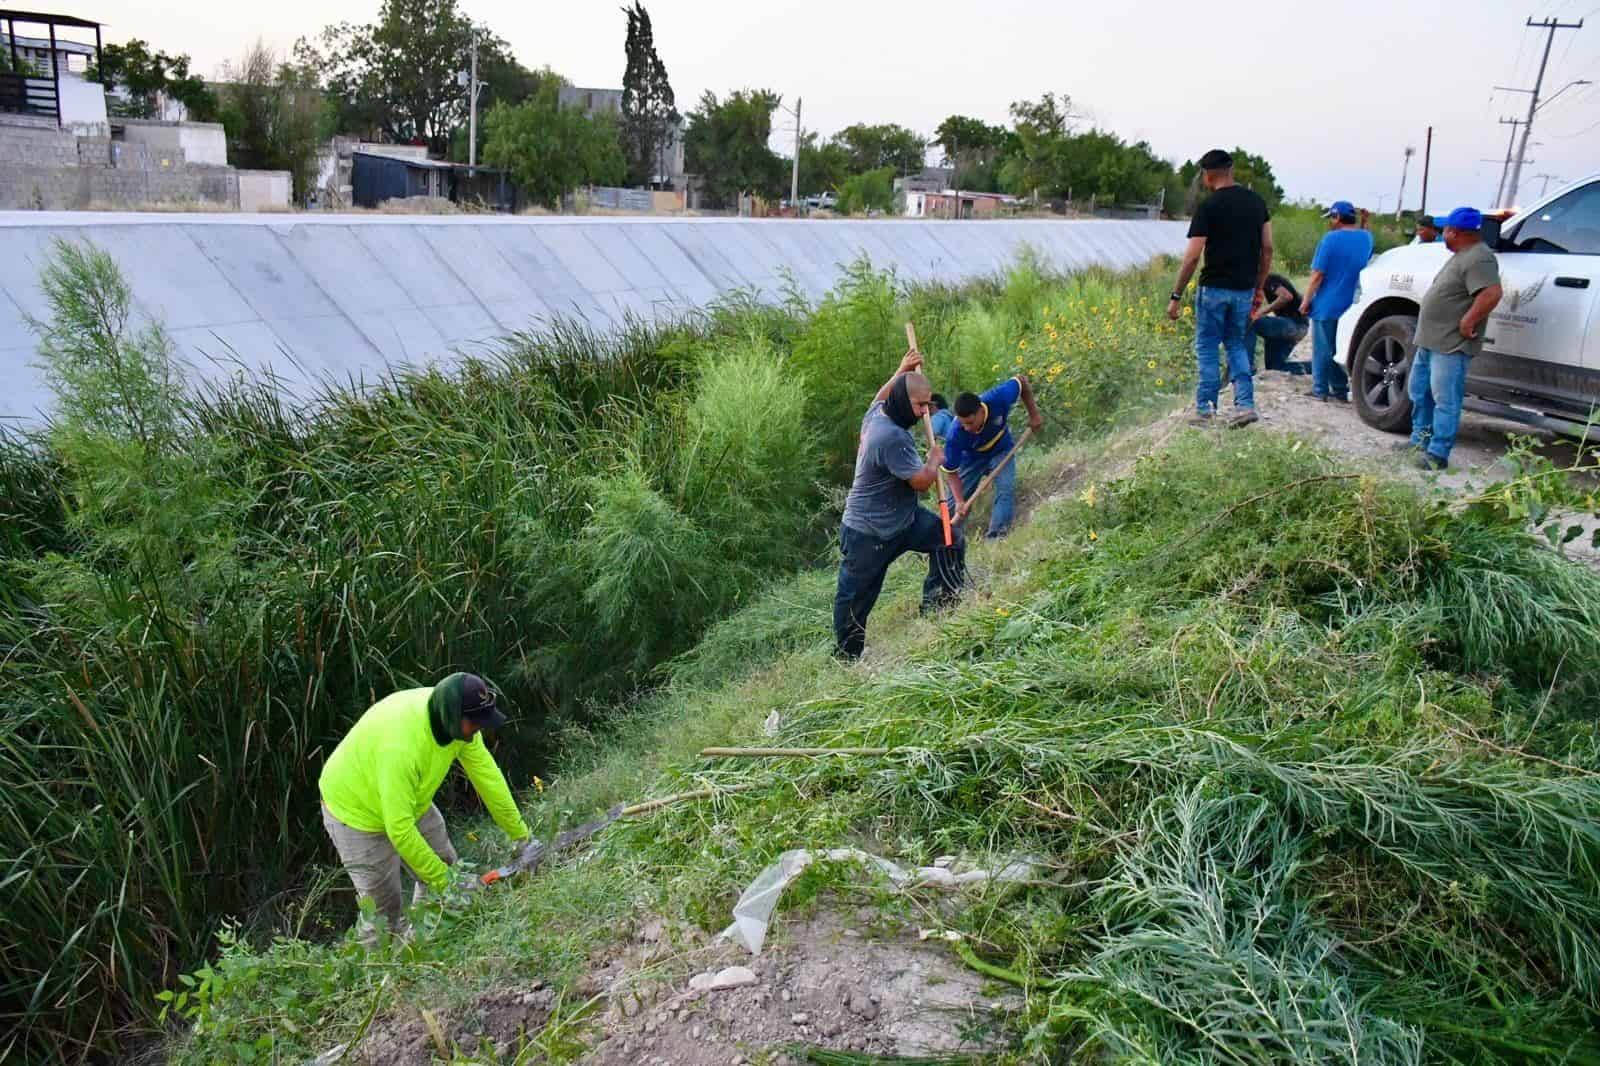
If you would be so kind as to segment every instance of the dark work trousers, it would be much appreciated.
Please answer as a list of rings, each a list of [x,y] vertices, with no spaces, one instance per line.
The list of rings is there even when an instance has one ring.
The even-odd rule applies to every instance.
[[[964,538],[959,528],[953,530],[954,546],[945,548],[941,518],[919,505],[913,523],[894,537],[883,539],[841,525],[842,557],[833,612],[836,654],[845,659],[859,659],[864,647],[866,619],[880,595],[888,567],[909,550],[929,555],[929,569],[923,586],[922,609],[927,612],[953,602],[965,580]]]

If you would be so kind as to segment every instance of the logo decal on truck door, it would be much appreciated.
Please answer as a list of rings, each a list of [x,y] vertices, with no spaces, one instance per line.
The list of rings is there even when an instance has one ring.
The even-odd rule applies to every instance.
[[[1512,289],[1507,295],[1508,309],[1513,313],[1518,311],[1524,304],[1531,303],[1538,295],[1548,278],[1548,274],[1539,278],[1530,284],[1519,289]]]

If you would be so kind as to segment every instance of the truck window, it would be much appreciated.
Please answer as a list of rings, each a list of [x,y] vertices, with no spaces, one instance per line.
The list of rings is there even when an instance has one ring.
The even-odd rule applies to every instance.
[[[1515,250],[1526,252],[1560,253],[1600,255],[1600,181],[1574,191],[1545,206],[1535,215],[1529,218],[1519,227],[1513,240]]]

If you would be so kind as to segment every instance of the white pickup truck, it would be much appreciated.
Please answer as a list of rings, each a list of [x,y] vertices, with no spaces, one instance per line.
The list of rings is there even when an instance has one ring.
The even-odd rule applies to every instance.
[[[1484,353],[1470,361],[1466,408],[1568,434],[1584,434],[1592,413],[1600,409],[1600,173],[1562,188],[1498,223],[1486,219],[1484,235],[1496,252],[1505,294],[1484,330]],[[1338,347],[1351,378],[1352,396],[1362,420],[1385,431],[1410,430],[1411,404],[1407,391],[1416,321],[1421,299],[1450,253],[1441,242],[1403,246],[1376,257],[1362,273],[1358,300],[1338,323]]]

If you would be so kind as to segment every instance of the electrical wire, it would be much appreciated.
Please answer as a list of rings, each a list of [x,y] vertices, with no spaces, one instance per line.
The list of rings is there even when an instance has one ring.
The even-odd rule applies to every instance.
[[[1600,128],[1600,120],[1596,120],[1594,123],[1587,127],[1574,133],[1566,134],[1554,133],[1556,134],[1549,134],[1552,138],[1564,140],[1586,135],[1591,132]]]

